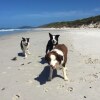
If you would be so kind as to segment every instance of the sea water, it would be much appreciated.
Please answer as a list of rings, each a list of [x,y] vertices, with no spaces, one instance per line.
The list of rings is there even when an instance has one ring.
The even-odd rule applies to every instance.
[[[25,32],[32,30],[33,29],[0,29],[0,36],[9,35],[10,34],[14,34],[18,33]]]

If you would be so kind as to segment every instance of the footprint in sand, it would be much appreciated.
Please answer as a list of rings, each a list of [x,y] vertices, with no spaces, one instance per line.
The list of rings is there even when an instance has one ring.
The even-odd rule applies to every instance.
[[[16,95],[13,97],[12,96],[12,100],[18,100],[20,97],[20,95],[18,94]]]
[[[25,65],[23,64],[25,63],[21,64],[21,66]]]
[[[10,60],[16,61],[17,59],[17,57],[14,57]]]
[[[31,64],[33,62],[29,62],[26,64]]]
[[[73,87],[68,87],[68,91],[72,92],[73,91]]]
[[[87,98],[85,95],[84,98]]]
[[[4,88],[0,89],[3,91],[6,89]]]
[[[98,78],[98,75],[94,74],[93,75],[94,78]]]
[[[100,60],[98,59],[87,58],[89,59],[85,60],[85,64],[100,64]]]

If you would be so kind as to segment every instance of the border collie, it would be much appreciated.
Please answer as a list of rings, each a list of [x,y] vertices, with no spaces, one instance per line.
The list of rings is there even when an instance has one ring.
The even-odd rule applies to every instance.
[[[67,47],[63,44],[59,44],[55,46],[55,48],[46,54],[45,59],[50,66],[50,69],[49,80],[53,79],[52,78],[53,73],[53,69],[55,69],[60,68],[60,64],[63,72],[64,80],[68,80],[68,78],[66,74],[66,72],[67,68],[65,67],[67,60],[67,55],[68,51]]]
[[[26,59],[28,53],[29,56],[30,55],[29,48],[29,44],[30,46],[29,39],[31,38],[25,38],[23,36],[20,44],[22,50],[25,57]]]
[[[52,35],[50,32],[49,34],[50,40],[48,42],[46,48],[46,55],[47,53],[47,52],[52,50],[58,43],[58,39],[60,35]]]

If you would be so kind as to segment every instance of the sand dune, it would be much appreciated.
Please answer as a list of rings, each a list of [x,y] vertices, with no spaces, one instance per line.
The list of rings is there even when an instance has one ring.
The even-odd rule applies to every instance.
[[[92,100],[99,100],[100,96],[100,87],[99,89],[100,83],[100,33],[100,29],[69,29],[71,28],[65,29],[55,29],[51,28],[53,29],[38,29],[24,33],[17,34],[13,35],[5,36],[0,37],[0,100],[51,100],[55,99],[58,100],[85,100],[83,99]],[[54,71],[54,77],[52,81],[47,81],[49,73],[49,67],[47,63],[46,63],[44,59],[46,46],[48,39],[49,41],[49,37],[48,33],[50,32],[53,34],[60,34],[59,43],[63,43],[68,46],[69,51],[68,54],[68,63],[67,61],[68,73],[69,81],[64,82],[62,75],[62,70]],[[31,43],[30,49],[31,55],[29,55],[27,59],[23,59],[25,58],[21,56],[20,42],[22,37],[30,37],[30,45]],[[15,56],[16,60],[12,60]]]

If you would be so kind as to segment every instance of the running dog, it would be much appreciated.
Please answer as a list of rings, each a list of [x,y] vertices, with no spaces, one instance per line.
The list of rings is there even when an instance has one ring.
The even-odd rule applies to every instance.
[[[20,44],[22,50],[25,57],[26,58],[27,58],[27,54],[30,55],[29,48],[29,44],[30,46],[29,39],[31,38],[25,38],[23,36]]]
[[[66,69],[67,71],[66,65],[65,67],[67,60],[67,55],[68,51],[67,47],[63,44],[59,44],[57,45],[56,45],[54,49],[53,49],[49,52],[46,54],[45,59],[50,66],[50,70],[49,79],[50,81],[52,79],[53,71],[53,69],[56,69],[60,67],[61,66],[63,72],[64,80],[68,80],[68,78],[66,74]]]

